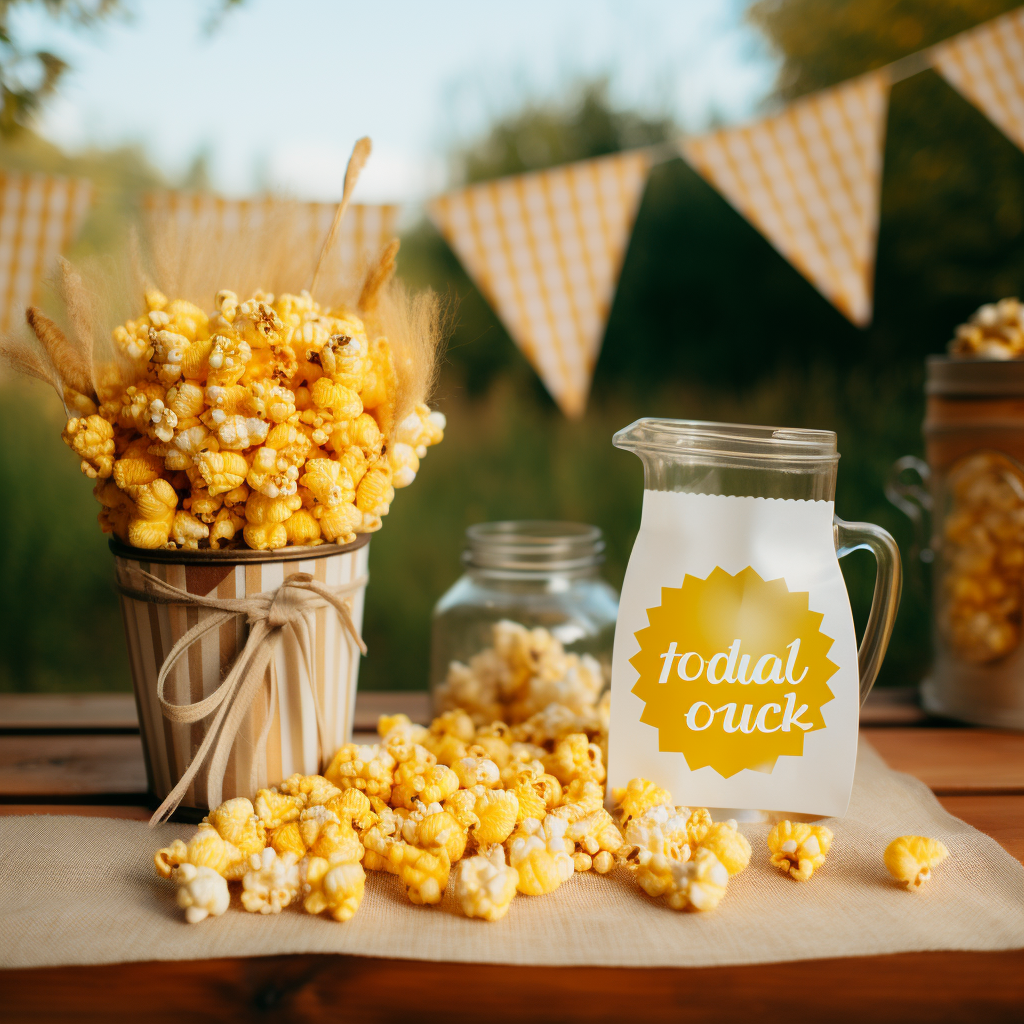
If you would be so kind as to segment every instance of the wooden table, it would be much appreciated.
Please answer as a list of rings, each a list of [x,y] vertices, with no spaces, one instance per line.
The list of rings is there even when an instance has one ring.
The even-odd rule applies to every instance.
[[[716,1021],[857,1022],[1024,1021],[1024,950],[1004,953],[926,953],[736,967],[669,969],[526,968],[311,955],[8,971],[0,974],[0,1020],[6,1022],[62,1020],[129,1021],[417,1021]],[[56,697],[0,695],[0,814],[66,813],[144,819],[149,815],[142,754],[132,697],[119,695]],[[965,728],[925,719],[908,691],[880,691],[863,711],[864,734],[892,767],[921,777],[951,812],[993,837],[1016,857],[1024,861],[1024,734]],[[422,694],[360,694],[356,731],[372,731],[379,713],[401,709],[422,721],[428,710]]]

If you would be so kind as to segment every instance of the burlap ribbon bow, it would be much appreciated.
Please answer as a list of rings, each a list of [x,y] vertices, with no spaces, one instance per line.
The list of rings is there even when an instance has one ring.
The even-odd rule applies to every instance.
[[[214,713],[202,743],[176,785],[150,819],[151,827],[169,818],[208,758],[207,791],[210,808],[221,803],[223,782],[231,749],[241,725],[265,679],[284,629],[292,629],[305,662],[306,676],[311,686],[321,749],[325,749],[324,713],[313,683],[313,662],[307,614],[329,605],[334,607],[353,642],[364,655],[367,650],[351,616],[351,596],[367,583],[366,575],[340,586],[327,586],[306,573],[291,574],[278,589],[239,599],[215,598],[196,595],[175,587],[141,569],[125,565],[118,574],[118,589],[124,596],[141,601],[210,609],[213,613],[188,630],[172,647],[159,670],[156,693],[163,715],[173,723],[194,723]],[[212,694],[193,704],[176,705],[164,698],[164,685],[181,658],[208,633],[239,615],[244,615],[250,628],[248,638],[219,687]],[[256,749],[263,749],[268,738],[272,716],[266,717]],[[257,789],[258,759],[253,760],[249,789]],[[275,673],[270,673],[270,707],[276,699]]]

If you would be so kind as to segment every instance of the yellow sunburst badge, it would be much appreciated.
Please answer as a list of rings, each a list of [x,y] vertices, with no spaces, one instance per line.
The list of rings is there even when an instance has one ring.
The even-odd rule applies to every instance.
[[[819,630],[824,615],[809,610],[807,592],[790,592],[783,578],[765,581],[750,567],[732,575],[717,567],[705,580],[687,574],[680,588],[662,588],[662,604],[647,610],[649,626],[635,633],[641,649],[630,661],[640,677],[631,691],[646,703],[640,721],[658,729],[660,751],[682,753],[691,772],[708,765],[726,779],[745,769],[771,773],[780,755],[803,756],[804,734],[825,728],[822,707],[835,697],[826,683],[839,668],[827,656],[834,641]]]

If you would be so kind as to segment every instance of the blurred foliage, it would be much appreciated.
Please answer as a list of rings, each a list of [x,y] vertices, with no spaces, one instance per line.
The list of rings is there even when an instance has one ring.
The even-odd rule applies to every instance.
[[[894,533],[904,551],[910,547],[910,527],[882,496],[890,462],[906,453],[921,454],[923,356],[942,349],[954,326],[984,301],[1020,291],[1024,259],[1024,155],[931,71],[894,87],[886,148],[874,324],[865,332],[852,327],[711,188],[679,159],[655,166],[641,206],[596,372],[591,403],[583,420],[567,422],[436,231],[426,222],[403,237],[402,274],[415,285],[431,284],[450,299],[456,322],[435,400],[451,424],[443,444],[429,453],[413,486],[399,494],[380,534],[372,541],[364,632],[371,652],[362,669],[362,687],[419,689],[426,684],[430,607],[457,576],[464,527],[480,520],[525,517],[565,518],[597,523],[608,536],[607,578],[620,584],[639,519],[643,483],[640,462],[610,446],[611,433],[640,416],[655,415],[830,428],[839,434],[840,464],[836,511],[845,519],[876,521]],[[0,467],[17,511],[17,526],[2,556],[4,577],[14,580],[0,658],[0,688],[127,687],[125,660],[104,538],[96,530],[90,488],[59,441],[58,405],[13,392],[0,395],[0,431],[19,440],[6,448]],[[1011,5],[947,0],[910,3],[761,0],[749,14],[782,57],[778,97],[790,97],[837,82],[993,16]],[[499,121],[478,143],[455,155],[463,177],[471,182],[671,138],[671,122],[616,109],[599,82],[583,87],[565,102],[529,107]],[[925,672],[929,656],[927,595],[909,584],[880,682],[915,683]],[[133,188],[153,172],[138,153],[94,154],[96,174],[107,176],[113,222],[113,210],[130,207]],[[875,572],[870,555],[860,551],[843,562],[859,629],[866,619]],[[36,141],[18,159],[56,170],[62,157]],[[0,166],[13,159],[4,146]]]
[[[40,3],[32,0],[0,0],[0,138],[13,135],[28,122],[43,101],[54,92],[68,65],[60,56],[47,50],[27,50],[19,42],[10,28],[11,15],[16,8],[30,6],[42,7],[51,18],[67,20],[81,27],[92,25],[104,19],[120,6],[118,0],[44,0]]]

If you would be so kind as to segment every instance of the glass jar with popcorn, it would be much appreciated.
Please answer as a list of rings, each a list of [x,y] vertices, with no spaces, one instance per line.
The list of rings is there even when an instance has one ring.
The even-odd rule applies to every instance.
[[[926,463],[910,457],[897,461],[888,488],[889,497],[922,528],[926,514],[931,516],[930,540],[923,543],[922,559],[933,563],[934,661],[921,692],[927,710],[983,725],[1024,729],[1024,644],[1022,640],[1022,604],[1024,600],[1024,306],[1013,298],[982,307],[958,329],[948,357],[929,357],[926,376],[927,409],[925,421]],[[908,479],[911,474],[919,475],[924,486]]]
[[[469,527],[463,559],[465,573],[440,600],[433,611],[431,687],[436,712],[462,707],[480,724],[500,720],[512,725],[542,713],[552,704],[560,705],[587,722],[603,713],[602,697],[608,684],[619,595],[599,574],[605,545],[598,527],[565,522],[512,521],[479,524]]]

